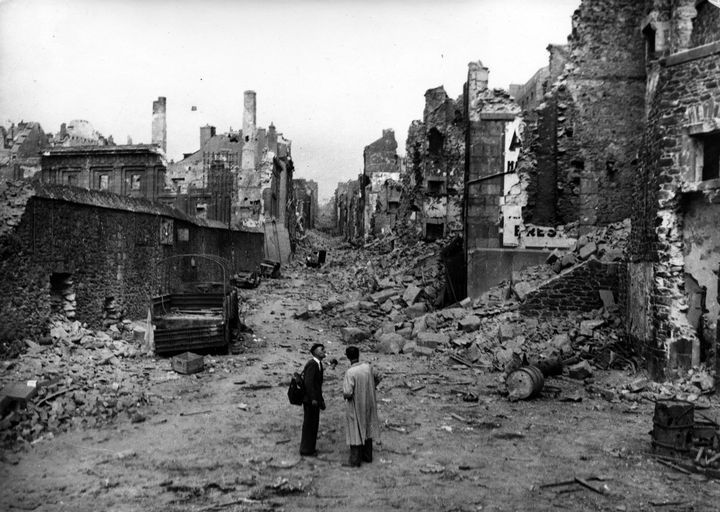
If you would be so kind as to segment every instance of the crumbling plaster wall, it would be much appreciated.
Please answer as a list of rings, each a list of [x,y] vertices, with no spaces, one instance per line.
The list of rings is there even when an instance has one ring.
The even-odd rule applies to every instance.
[[[76,318],[97,328],[102,324],[105,301],[111,296],[128,318],[145,318],[151,295],[156,294],[160,286],[158,264],[162,259],[174,254],[191,253],[215,254],[229,259],[237,269],[255,268],[263,259],[263,234],[230,230],[207,222],[201,223],[159,204],[104,193],[47,185],[20,183],[2,191],[3,219],[9,215],[17,222],[12,230],[0,234],[0,311],[4,325],[2,335],[13,338],[42,335],[50,312],[50,278],[53,273],[71,274],[76,296]],[[163,226],[171,226],[169,239],[163,235]],[[17,223],[18,207],[22,207],[21,217]],[[179,233],[186,229],[187,241]],[[17,205],[10,210],[4,205]]]
[[[640,268],[652,262],[652,273],[631,272],[631,294],[639,295],[644,289],[653,321],[651,328],[631,333],[636,344],[645,351],[659,376],[667,370],[684,369],[699,363],[702,348],[698,333],[688,320],[690,290],[686,289],[686,273],[708,290],[706,324],[716,329],[718,307],[714,290],[717,285],[718,258],[717,253],[718,181],[701,181],[697,168],[697,146],[700,136],[720,129],[720,45],[716,43],[671,54],[664,59],[650,64],[653,69],[653,83],[648,95],[648,124],[642,172],[639,176],[633,221],[633,234],[631,247],[632,265]],[[673,11],[672,27],[679,27],[670,32],[668,47],[684,49],[691,37],[687,30],[690,7],[686,2],[680,2],[679,12]],[[720,26],[715,26],[716,39],[720,34]]]

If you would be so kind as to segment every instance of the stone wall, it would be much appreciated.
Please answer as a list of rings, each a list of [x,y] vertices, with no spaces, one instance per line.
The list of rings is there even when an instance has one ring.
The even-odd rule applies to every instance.
[[[14,204],[11,214],[5,207],[2,216],[16,219],[14,228],[0,235],[0,311],[4,326],[1,335],[5,339],[42,334],[50,314],[51,281],[71,283],[75,303],[74,318],[95,327],[101,325],[109,302],[128,318],[144,318],[150,299],[162,287],[160,260],[178,254],[193,253],[218,255],[231,261],[235,271],[255,269],[263,259],[263,234],[256,232],[229,230],[224,226],[207,221],[194,220],[170,208],[142,200],[126,198],[107,193],[86,191],[66,187],[22,184],[5,186],[0,195],[4,205]]]
[[[569,311],[591,311],[604,306],[599,294],[599,290],[611,290],[616,298],[619,293],[619,275],[623,271],[621,263],[603,263],[595,259],[591,259],[548,281],[538,288],[527,295],[520,307],[520,311],[526,315],[561,315]]]
[[[718,250],[720,238],[716,233],[717,205],[720,201],[720,179],[702,179],[702,145],[712,145],[709,135],[720,131],[720,65],[720,44],[715,43],[671,55],[653,65],[654,83],[649,92],[648,123],[642,172],[639,176],[633,221],[632,256],[637,265],[644,261],[653,262],[653,272],[644,278],[651,280],[649,284],[639,276],[631,282],[631,290],[646,290],[653,320],[652,327],[645,332],[637,331],[631,334],[636,344],[658,359],[658,371],[688,368],[699,363],[703,352],[703,327],[699,330],[688,317],[694,299],[686,277],[691,276],[698,285],[707,289],[708,313],[703,320],[711,334],[716,329],[718,306],[713,292],[717,285]],[[710,334],[706,340],[715,338]]]
[[[690,43],[691,48],[707,44],[718,40],[718,28],[720,25],[720,7],[711,4],[707,1],[698,4],[696,8],[697,13],[693,23],[693,28]]]

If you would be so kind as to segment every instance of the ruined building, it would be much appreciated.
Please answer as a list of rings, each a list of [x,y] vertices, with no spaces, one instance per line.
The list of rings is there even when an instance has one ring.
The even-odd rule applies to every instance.
[[[384,129],[381,138],[375,141],[364,148],[363,157],[364,162],[361,191],[361,199],[363,207],[362,233],[367,236],[379,234],[394,224],[396,212],[399,208],[399,182],[401,170],[401,161],[397,153],[397,144],[393,129]]]
[[[0,179],[16,179],[33,177],[40,169],[40,152],[50,146],[49,139],[38,122],[21,122],[16,125],[12,124],[8,130],[0,126]]]
[[[345,182],[338,183],[334,198],[334,217],[336,229],[336,235],[340,236],[347,241],[354,241],[363,236],[363,214],[361,189],[360,184],[362,180],[362,174],[357,180],[352,180]]]
[[[643,92],[645,127],[640,170],[635,181],[632,218],[633,226],[629,265],[628,330],[631,338],[647,357],[655,374],[696,365],[714,351],[718,362],[716,342],[718,313],[718,272],[720,268],[720,233],[717,227],[720,222],[720,53],[720,6],[717,1],[669,0],[647,0],[636,27],[635,47],[642,55],[646,73]]]
[[[173,203],[188,213],[246,228],[263,229],[269,234],[268,240],[276,240],[268,249],[270,259],[286,262],[291,253],[291,241],[294,237],[295,226],[292,194],[293,190],[292,183],[294,168],[291,155],[291,143],[271,124],[268,129],[258,128],[256,122],[256,92],[244,91],[243,130],[217,134],[214,126],[200,127],[200,149],[179,161],[168,165],[168,180],[173,191],[162,199],[166,202]]]
[[[304,232],[309,229],[315,229],[318,215],[318,183],[312,180],[300,179],[294,179],[293,183],[295,211],[295,221],[298,230]]]
[[[534,105],[528,91],[544,92],[543,100],[526,118],[525,142],[518,166],[521,194],[506,198],[519,205],[520,235],[527,226],[546,226],[545,230],[571,223],[581,233],[631,218],[632,229],[626,264],[622,262],[617,279],[625,284],[617,293],[624,312],[629,339],[646,358],[654,376],[696,366],[716,350],[720,257],[717,232],[720,153],[720,6],[716,0],[647,0],[639,3],[622,0],[583,0],[573,16],[563,71],[540,88],[530,80],[524,89],[513,88],[517,98],[530,110]],[[550,65],[559,56],[551,50]]]
[[[403,181],[407,191],[403,207],[403,222],[419,236],[429,240],[434,240],[449,235],[462,233],[462,205],[465,159],[465,140],[466,118],[464,111],[464,101],[462,97],[455,100],[450,99],[442,86],[426,91],[423,119],[414,121],[410,125],[406,142],[407,168]]]

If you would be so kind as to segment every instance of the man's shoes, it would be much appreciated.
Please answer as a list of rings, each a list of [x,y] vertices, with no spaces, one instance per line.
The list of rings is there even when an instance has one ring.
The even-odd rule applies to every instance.
[[[304,457],[317,457],[319,453],[318,450],[313,451],[315,452],[306,453],[300,452],[300,455]]]
[[[361,465],[360,463],[352,464],[349,462],[344,462],[340,465],[343,467],[359,468]]]

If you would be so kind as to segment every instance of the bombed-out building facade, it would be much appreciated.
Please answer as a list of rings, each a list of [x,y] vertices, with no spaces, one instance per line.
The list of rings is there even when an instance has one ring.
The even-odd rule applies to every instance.
[[[719,236],[717,231],[720,173],[720,5],[708,0],[650,0],[632,3],[624,0],[583,0],[573,15],[568,44],[549,44],[549,62],[523,84],[511,85],[508,92],[488,88],[489,68],[471,61],[462,97],[452,101],[441,87],[427,90],[423,119],[410,124],[399,185],[400,205],[390,232],[430,239],[462,235],[465,280],[463,294],[475,300],[497,283],[512,280],[519,269],[550,261],[559,273],[553,281],[530,293],[525,311],[537,314],[602,307],[598,286],[612,293],[626,321],[627,342],[644,356],[654,377],[696,366],[716,352],[720,263]],[[368,230],[375,209],[367,207],[363,174],[354,190],[350,182],[337,189],[336,206],[338,231],[347,238],[381,236],[383,232]],[[595,237],[595,233],[622,233],[622,246],[613,246]],[[587,300],[563,301],[561,294],[587,295]]]

